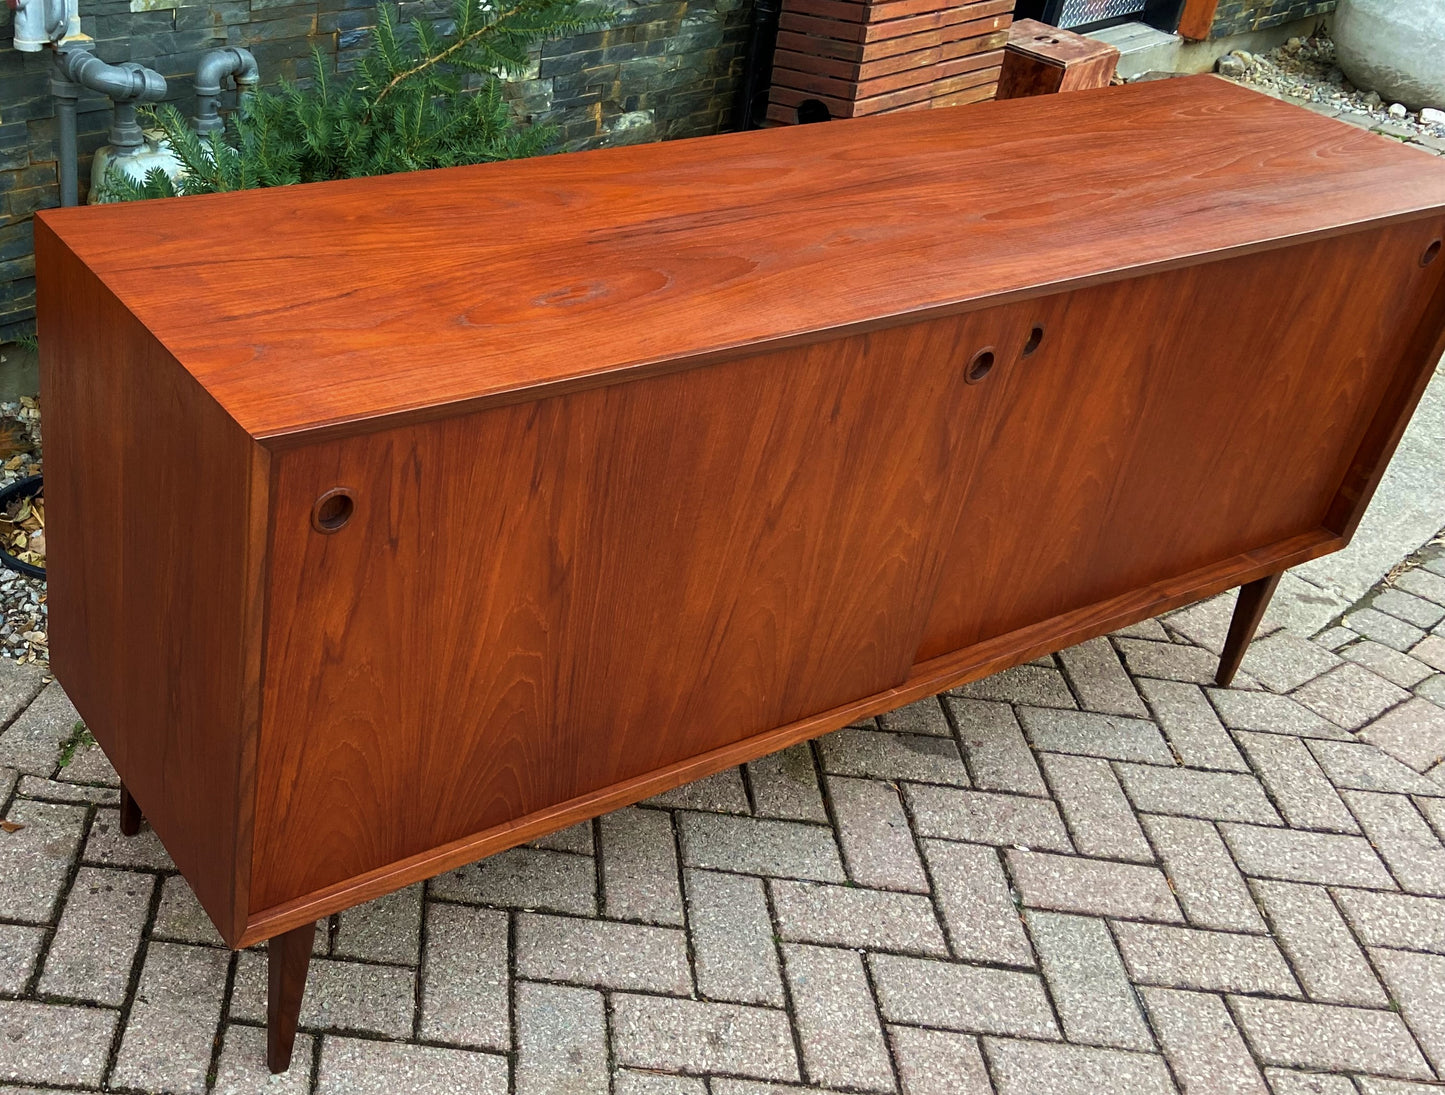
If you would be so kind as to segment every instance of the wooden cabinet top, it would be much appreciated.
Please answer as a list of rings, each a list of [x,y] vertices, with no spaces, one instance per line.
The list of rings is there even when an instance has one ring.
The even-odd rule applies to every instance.
[[[86,264],[246,431],[261,440],[351,431],[379,415],[412,418],[598,384],[613,375],[883,325],[893,320],[1118,277],[1445,208],[1445,162],[1208,76],[1051,96],[385,177],[152,202],[46,211],[38,221]]]

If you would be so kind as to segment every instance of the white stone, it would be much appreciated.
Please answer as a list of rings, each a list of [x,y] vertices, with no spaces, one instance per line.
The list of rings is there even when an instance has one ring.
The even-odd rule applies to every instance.
[[[1373,89],[1388,98],[1416,108],[1427,106],[1445,108],[1445,5],[1438,0],[1340,0],[1335,15],[1333,30],[1338,64],[1357,87]]]
[[[1445,110],[1428,107],[1421,110],[1420,115],[1420,120],[1422,124],[1429,125],[1445,125]]]
[[[1226,54],[1218,59],[1216,63],[1216,70],[1220,75],[1234,79],[1242,78],[1248,70],[1248,66],[1234,54]]]

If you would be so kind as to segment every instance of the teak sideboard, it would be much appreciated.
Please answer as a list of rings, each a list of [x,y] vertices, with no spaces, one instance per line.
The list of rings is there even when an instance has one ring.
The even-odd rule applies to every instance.
[[[270,939],[270,1060],[288,1062],[317,918],[673,786],[1235,586],[1244,587],[1219,679],[1231,678],[1282,569],[1346,545],[1445,344],[1445,162],[1207,76],[956,108],[406,175],[40,214],[37,225],[53,669],[124,780],[123,828],[149,820],[229,946]]]

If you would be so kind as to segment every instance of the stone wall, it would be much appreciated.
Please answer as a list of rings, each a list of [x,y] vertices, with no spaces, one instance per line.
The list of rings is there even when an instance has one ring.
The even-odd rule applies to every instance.
[[[519,116],[556,123],[566,149],[706,134],[727,126],[733,106],[747,33],[749,0],[618,0],[619,17],[609,29],[546,44],[525,76],[506,85]],[[194,63],[201,52],[220,45],[245,46],[257,56],[264,82],[306,78],[313,49],[320,49],[327,63],[345,70],[365,51],[376,0],[217,0],[196,4],[183,0],[81,0],[83,31],[96,39],[96,53],[108,62],[135,60],[167,75],[170,97],[190,108]],[[31,219],[34,210],[58,204],[55,126],[49,89],[50,55],[18,53],[9,46],[9,6],[0,3],[0,343],[30,331],[34,296]],[[105,98],[88,96],[79,106],[82,201],[93,150],[105,143],[111,115]],[[441,14],[435,2],[400,4],[402,18]]]
[[[1221,0],[1218,6],[1210,36],[1216,38],[1270,28],[1301,19],[1326,13],[1334,9],[1336,0]]]

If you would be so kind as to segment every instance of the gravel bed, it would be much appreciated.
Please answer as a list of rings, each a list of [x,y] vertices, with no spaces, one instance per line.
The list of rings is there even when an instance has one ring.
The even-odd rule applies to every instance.
[[[1219,60],[1219,73],[1239,82],[1279,96],[1315,104],[1358,121],[1369,117],[1373,128],[1402,139],[1445,140],[1445,103],[1436,110],[1411,111],[1402,104],[1387,102],[1372,90],[1355,88],[1335,62],[1334,43],[1327,37],[1319,36],[1306,39],[1295,38],[1269,53],[1253,54],[1238,50]]]
[[[48,667],[46,596],[46,582],[0,566],[0,655],[23,664],[37,663]],[[20,402],[0,402],[0,422],[18,428],[16,432],[26,440],[30,451],[18,453],[0,464],[0,488],[41,471],[41,434],[39,405],[35,399],[22,397]]]

